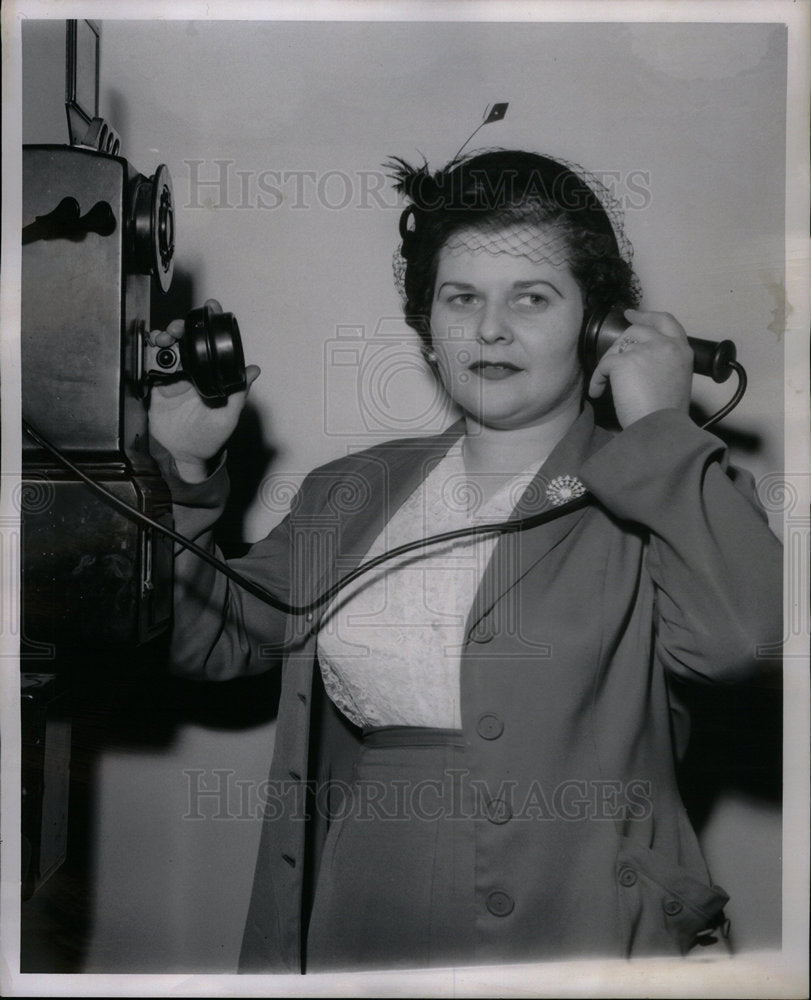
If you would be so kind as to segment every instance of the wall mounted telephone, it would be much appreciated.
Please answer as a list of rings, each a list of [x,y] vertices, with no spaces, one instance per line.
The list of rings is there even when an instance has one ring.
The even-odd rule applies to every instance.
[[[135,647],[165,632],[171,620],[173,545],[158,529],[172,524],[171,497],[146,447],[147,417],[138,386],[153,285],[162,292],[170,287],[174,262],[174,218],[172,185],[166,166],[144,175],[119,154],[120,138],[98,114],[100,26],[88,21],[66,22],[66,108],[70,145],[24,146],[22,162],[21,346],[23,415],[57,443],[59,456],[71,455],[77,474],[29,435],[23,438],[21,489],[21,620],[20,624],[22,832],[22,895],[25,900],[62,864],[67,852],[69,767],[75,679],[79,670],[115,670],[127,657],[110,656],[110,647]],[[121,503],[149,521],[135,521],[88,491],[81,477],[88,472]]]
[[[149,327],[151,280],[168,289],[175,255],[171,183],[165,166],[147,178],[121,157],[80,147],[46,145],[23,148],[23,223],[21,336],[23,416],[123,500],[160,522],[171,523],[171,498],[147,449],[147,417],[138,389],[144,336]],[[164,536],[134,525],[88,494],[83,485],[29,438],[23,438],[23,482],[33,494],[47,487],[51,500],[40,509],[23,509],[23,608],[24,654],[32,658],[35,645],[46,642],[102,645],[111,642],[144,642],[167,628],[171,614],[172,550]]]
[[[27,146],[23,150],[22,352],[22,401],[25,420],[127,504],[165,526],[171,524],[171,498],[147,449],[147,416],[144,402],[151,384],[187,375],[210,405],[222,404],[230,393],[245,387],[245,366],[238,326],[234,316],[208,304],[189,313],[184,337],[172,348],[149,345],[151,281],[164,292],[170,287],[174,263],[174,222],[171,177],[163,164],[148,178],[122,158],[105,152],[67,146]],[[102,645],[112,642],[143,643],[167,628],[171,617],[172,550],[170,542],[157,529],[137,525],[91,495],[73,474],[29,436],[23,442],[24,484],[32,496],[47,482],[52,500],[40,510],[24,509],[23,586],[24,625],[29,647],[51,641]]]
[[[188,314],[184,338],[172,347],[156,348],[148,342],[152,286],[167,292],[173,277],[175,237],[171,178],[163,164],[146,177],[115,152],[88,148],[88,133],[80,146],[26,146],[23,151],[22,305],[21,326],[23,437],[22,499],[22,598],[21,671],[23,810],[22,894],[25,900],[60,867],[66,856],[70,745],[70,681],[77,664],[108,657],[109,648],[137,647],[163,634],[171,623],[173,564],[171,497],[147,448],[146,398],[152,383],[187,376],[210,405],[217,405],[246,384],[240,333],[234,316],[207,305]],[[94,119],[93,133],[101,142],[111,134]],[[87,490],[87,477],[101,486],[105,494]]]

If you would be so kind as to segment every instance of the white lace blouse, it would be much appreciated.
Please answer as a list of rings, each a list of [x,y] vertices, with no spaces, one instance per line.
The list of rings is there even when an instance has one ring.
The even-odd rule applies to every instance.
[[[318,637],[318,656],[326,691],[333,702],[352,722],[361,727],[396,725],[459,728],[459,682],[460,656],[468,613],[497,539],[496,534],[462,539],[412,551],[373,570],[341,591],[325,614]],[[460,438],[390,520],[364,557],[364,561],[407,541],[471,525],[507,519],[541,464],[541,460],[509,481],[484,503],[465,472]]]

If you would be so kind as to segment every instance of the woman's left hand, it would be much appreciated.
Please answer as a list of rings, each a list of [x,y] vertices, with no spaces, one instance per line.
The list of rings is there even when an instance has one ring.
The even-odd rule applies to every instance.
[[[693,365],[693,353],[683,328],[671,314],[629,309],[624,314],[631,324],[600,360],[589,383],[588,392],[592,398],[599,397],[610,382],[617,419],[623,428],[657,410],[673,408],[687,411],[689,407]]]

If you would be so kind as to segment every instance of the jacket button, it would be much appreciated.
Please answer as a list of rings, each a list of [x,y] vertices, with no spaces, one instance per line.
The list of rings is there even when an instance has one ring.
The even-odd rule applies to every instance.
[[[619,881],[622,886],[627,887],[633,886],[637,881],[637,873],[632,869],[628,867],[622,867],[619,872]]]
[[[670,916],[674,916],[680,913],[683,909],[683,905],[681,901],[677,899],[669,899],[663,902],[663,908],[665,913]]]
[[[484,713],[477,719],[477,732],[483,739],[494,740],[500,737],[504,729],[504,724],[498,716],[492,713]]]
[[[488,910],[493,916],[504,917],[510,914],[514,908],[514,901],[509,894],[501,890],[496,890],[488,894],[486,901],[486,905]]]
[[[509,821],[512,816],[512,809],[507,801],[500,799],[489,802],[486,808],[486,815],[488,820],[492,823],[500,825]]]

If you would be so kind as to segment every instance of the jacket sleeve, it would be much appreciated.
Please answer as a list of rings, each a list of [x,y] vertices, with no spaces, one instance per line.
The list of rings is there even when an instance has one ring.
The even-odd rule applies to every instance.
[[[288,616],[245,591],[198,557],[176,544],[174,568],[174,620],[170,648],[171,669],[178,675],[204,680],[225,680],[266,671],[279,663]],[[171,491],[176,531],[222,559],[222,554],[214,543],[213,528],[224,509],[229,490],[228,476],[223,461],[206,482],[191,484],[179,478],[171,454],[153,441],[150,448]],[[290,515],[264,539],[252,546],[245,556],[227,561],[230,567],[287,601],[291,591]]]
[[[709,681],[743,680],[765,666],[782,640],[782,550],[758,502],[751,475],[729,466],[726,448],[717,437],[697,427],[684,412],[663,409],[630,425],[589,459],[581,469],[581,480],[613,517],[642,525],[648,532],[647,568],[657,591],[657,652],[666,668],[681,677]]]

